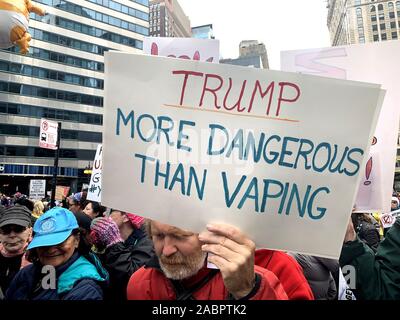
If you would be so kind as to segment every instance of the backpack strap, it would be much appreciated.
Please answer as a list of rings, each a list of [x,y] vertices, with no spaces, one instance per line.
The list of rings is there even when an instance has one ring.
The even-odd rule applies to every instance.
[[[201,288],[209,281],[218,273],[219,273],[219,270],[213,269],[200,281],[195,285],[193,287],[187,288],[184,287],[181,281],[177,280],[171,280],[172,285],[173,285],[176,296],[176,300],[180,301],[191,300],[195,300],[195,298],[191,295],[195,292]]]

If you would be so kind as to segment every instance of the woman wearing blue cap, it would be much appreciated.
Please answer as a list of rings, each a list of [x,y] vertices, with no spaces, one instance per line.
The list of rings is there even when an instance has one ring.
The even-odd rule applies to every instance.
[[[78,223],[73,213],[66,209],[57,207],[48,211],[37,220],[33,228],[34,236],[28,247],[29,253],[29,258],[33,263],[18,272],[6,293],[6,300],[103,300],[103,289],[108,282],[108,274],[101,266],[97,258],[90,251],[90,246],[81,238]]]

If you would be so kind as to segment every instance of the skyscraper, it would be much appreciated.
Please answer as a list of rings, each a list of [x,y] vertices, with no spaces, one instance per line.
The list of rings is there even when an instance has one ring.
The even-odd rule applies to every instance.
[[[48,13],[44,18],[31,13],[30,30],[32,37],[30,52],[25,56],[19,54],[17,47],[0,51],[0,170],[0,191],[10,193],[18,190],[26,193],[31,178],[44,178],[50,183],[53,168],[54,151],[38,147],[40,118],[62,122],[60,157],[59,168],[60,184],[71,186],[73,191],[89,179],[83,173],[85,167],[92,163],[97,145],[102,142],[104,70],[104,52],[111,50],[130,52],[142,52],[143,36],[148,36],[149,16],[148,0],[88,0],[84,1],[72,0],[36,0]]]
[[[328,16],[327,23],[330,33],[332,46],[391,40],[397,40],[399,36],[400,26],[400,1],[380,0],[381,1],[369,0],[328,0]]]
[[[177,0],[150,0],[150,36],[161,37],[191,37],[191,30],[190,21],[188,17],[184,12]]]

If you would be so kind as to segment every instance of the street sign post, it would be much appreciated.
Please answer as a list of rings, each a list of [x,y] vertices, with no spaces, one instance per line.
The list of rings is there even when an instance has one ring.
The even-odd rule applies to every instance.
[[[61,122],[56,122],[45,119],[41,119],[40,131],[39,142],[39,147],[43,148],[55,150],[54,168],[52,181],[51,200],[51,207],[55,207],[55,199],[57,180],[58,167],[59,157],[59,151],[61,131]]]

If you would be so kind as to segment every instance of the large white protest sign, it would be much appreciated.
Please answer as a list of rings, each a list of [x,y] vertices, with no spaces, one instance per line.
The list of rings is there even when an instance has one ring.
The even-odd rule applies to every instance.
[[[33,179],[31,180],[30,181],[30,187],[29,198],[32,199],[39,199],[39,200],[45,197],[46,187],[46,180],[37,180]]]
[[[219,63],[219,40],[209,39],[179,38],[157,37],[144,37],[143,51],[145,53],[157,56],[161,56],[179,58],[190,60]]]
[[[102,186],[101,182],[102,170],[102,146],[100,143],[97,148],[93,166],[92,173],[88,190],[87,199],[92,201],[101,202],[101,194]]]
[[[382,84],[382,88],[387,91],[372,144],[371,152],[366,166],[363,170],[363,174],[356,201],[357,211],[376,212],[390,212],[390,200],[392,193],[396,156],[400,110],[399,106],[400,96],[400,85],[398,79],[400,72],[400,65],[397,60],[400,55],[400,40],[384,42],[347,46],[306,50],[288,51],[281,53],[281,67],[283,71],[290,71],[342,79],[372,82]],[[355,119],[354,124],[356,128],[363,126],[363,122]]]
[[[238,226],[252,238],[258,246],[335,258],[339,256],[362,168],[365,164],[381,106],[379,102],[382,93],[378,85],[288,73],[123,53],[110,52],[105,55],[106,70],[105,105],[105,126],[103,146],[102,201],[104,205],[150,218],[196,232],[204,230],[207,223],[223,222]],[[365,124],[356,128],[353,123],[357,120]]]

